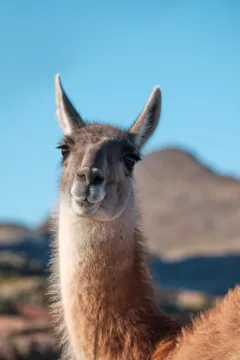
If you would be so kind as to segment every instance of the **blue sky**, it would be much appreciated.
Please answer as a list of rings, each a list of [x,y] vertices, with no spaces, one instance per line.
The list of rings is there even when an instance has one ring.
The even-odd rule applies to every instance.
[[[83,117],[108,122],[126,127],[136,118],[154,86],[159,84],[163,94],[163,107],[161,124],[146,148],[146,152],[168,145],[178,145],[193,150],[201,159],[221,172],[240,176],[240,2],[236,0],[219,0],[185,1],[163,0],[81,1],[77,0],[61,1],[3,0],[1,4],[0,23],[1,54],[0,59],[0,111],[1,133],[0,220],[16,220],[34,226],[46,217],[57,197],[58,181],[60,174],[58,167],[61,154],[54,148],[62,135],[55,116],[54,74],[60,71],[64,86]]]

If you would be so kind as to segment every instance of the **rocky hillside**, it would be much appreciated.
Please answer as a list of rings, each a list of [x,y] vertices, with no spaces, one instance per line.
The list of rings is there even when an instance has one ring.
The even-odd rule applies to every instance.
[[[19,241],[22,237],[28,235],[32,231],[23,225],[12,223],[1,223],[0,226],[0,243],[5,243],[14,241],[15,242]]]
[[[136,172],[137,184],[143,217],[143,230],[149,240],[150,247],[155,254],[170,258],[195,256],[200,255],[213,255],[240,252],[240,182],[236,179],[217,174],[205,166],[189,153],[178,149],[170,148],[150,154],[141,162],[137,165]]]

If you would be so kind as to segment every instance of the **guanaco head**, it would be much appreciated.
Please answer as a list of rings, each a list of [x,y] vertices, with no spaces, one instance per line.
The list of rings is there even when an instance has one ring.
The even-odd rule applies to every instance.
[[[62,141],[59,146],[62,152],[62,156],[63,170],[61,182],[61,198],[75,215],[83,217],[91,217],[94,219],[102,221],[109,221],[114,219],[121,215],[128,205],[129,196],[133,190],[133,172],[134,166],[141,156],[140,153],[142,147],[154,132],[159,121],[161,106],[161,95],[159,87],[155,87],[142,113],[128,131],[107,125],[95,124],[88,124],[83,120],[70,101],[62,87],[59,74],[56,74],[56,83],[57,115],[62,128],[64,136]]]

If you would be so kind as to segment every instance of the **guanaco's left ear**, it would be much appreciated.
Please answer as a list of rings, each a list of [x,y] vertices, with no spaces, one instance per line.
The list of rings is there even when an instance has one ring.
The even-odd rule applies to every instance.
[[[134,135],[134,140],[137,147],[141,148],[151,136],[154,132],[158,124],[160,118],[161,106],[161,92],[158,86],[153,89],[153,90],[151,95],[143,111],[132,127],[128,131],[129,133]]]

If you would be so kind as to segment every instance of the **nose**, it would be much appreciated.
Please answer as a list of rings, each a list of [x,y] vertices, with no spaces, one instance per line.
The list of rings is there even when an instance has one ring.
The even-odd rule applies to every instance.
[[[101,185],[104,181],[104,175],[101,169],[95,168],[84,167],[80,169],[79,170],[76,175],[77,175],[77,179],[81,182],[87,185]]]
[[[71,189],[71,194],[77,201],[95,203],[102,201],[105,196],[104,176],[103,171],[97,168],[84,167],[79,170],[76,174],[75,180]]]

